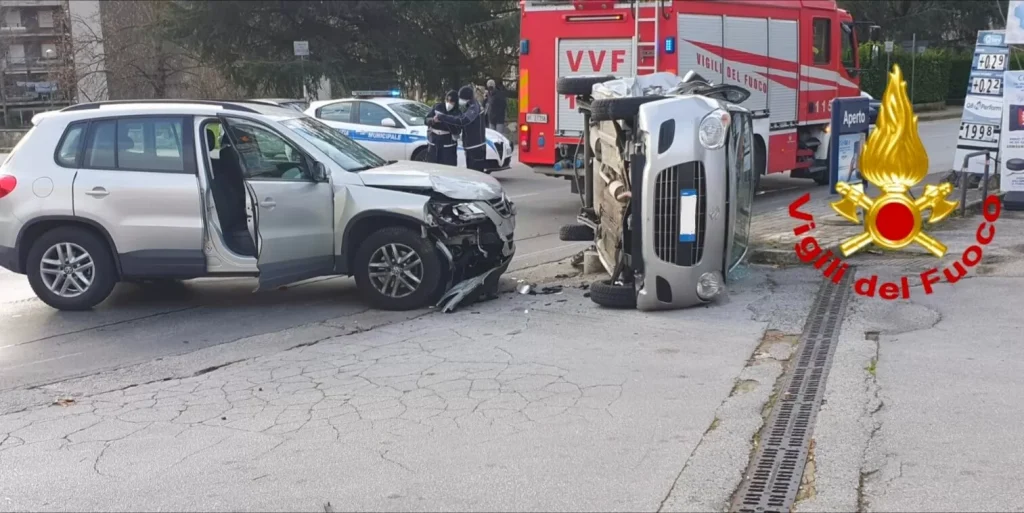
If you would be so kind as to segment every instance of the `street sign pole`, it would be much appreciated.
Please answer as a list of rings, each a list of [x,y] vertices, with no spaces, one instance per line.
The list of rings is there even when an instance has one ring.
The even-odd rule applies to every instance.
[[[305,62],[306,58],[309,54],[309,45],[308,41],[293,41],[293,52],[295,56],[299,57],[300,63],[300,69],[302,72],[302,94],[304,100],[308,100],[309,96],[306,84]]]

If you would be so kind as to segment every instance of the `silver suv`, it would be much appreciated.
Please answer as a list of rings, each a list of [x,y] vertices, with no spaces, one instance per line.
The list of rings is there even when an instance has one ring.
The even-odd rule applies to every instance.
[[[259,276],[259,289],[268,289],[322,275],[354,275],[362,297],[377,308],[403,310],[424,307],[465,281],[477,284],[475,293],[496,291],[498,277],[507,267],[514,253],[515,209],[495,179],[475,171],[418,162],[387,161],[318,121],[294,110],[252,102],[174,101],[85,103],[40,116],[0,168],[0,266],[26,275],[34,291],[46,304],[61,310],[87,310],[106,299],[117,281],[214,277]]]

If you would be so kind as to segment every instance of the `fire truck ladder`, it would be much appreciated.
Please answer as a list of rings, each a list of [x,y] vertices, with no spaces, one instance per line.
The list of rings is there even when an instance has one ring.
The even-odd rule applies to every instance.
[[[660,9],[663,0],[634,0],[632,4],[635,27],[633,39],[633,76],[644,74],[653,73],[658,70],[658,42],[660,38],[659,25],[661,16]],[[653,41],[641,41],[641,28],[653,23]],[[649,48],[651,65],[640,65],[644,54],[643,50]],[[642,7],[653,7],[653,17],[647,18],[642,17]]]

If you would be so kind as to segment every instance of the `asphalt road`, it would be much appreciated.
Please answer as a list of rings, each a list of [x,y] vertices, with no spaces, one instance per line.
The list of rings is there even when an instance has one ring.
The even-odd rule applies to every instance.
[[[0,390],[43,384],[203,348],[364,310],[350,278],[331,278],[308,281],[282,290],[251,295],[254,279],[197,280],[172,289],[147,289],[125,284],[119,285],[110,299],[90,312],[56,312],[35,299],[24,277],[0,270],[0,318],[5,322],[0,332]],[[522,165],[497,175],[518,207],[518,249],[512,270],[561,259],[583,249],[586,243],[565,243],[558,240],[558,227],[574,221],[579,205],[578,196],[570,193],[568,182],[539,175]],[[816,197],[827,196],[827,190],[808,180],[776,176],[763,177],[754,208],[755,214],[786,207],[794,199],[808,190]],[[937,177],[951,165],[958,119],[921,124],[920,132],[931,159],[931,170]]]

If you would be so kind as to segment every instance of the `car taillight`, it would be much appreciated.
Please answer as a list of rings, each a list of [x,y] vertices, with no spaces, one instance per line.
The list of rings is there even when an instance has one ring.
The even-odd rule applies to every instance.
[[[520,127],[520,131],[519,142],[521,151],[530,151],[530,127],[526,124],[522,124]]]
[[[2,175],[0,178],[0,199],[6,196],[16,188],[17,182],[16,178],[14,176],[6,175]]]

